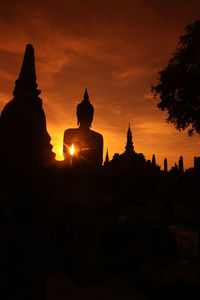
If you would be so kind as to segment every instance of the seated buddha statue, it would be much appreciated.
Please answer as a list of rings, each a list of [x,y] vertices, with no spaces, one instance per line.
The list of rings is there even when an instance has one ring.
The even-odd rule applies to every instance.
[[[88,94],[86,88],[83,101],[77,106],[77,115],[78,123],[79,127],[65,130],[64,134],[63,149],[63,154],[66,162],[71,163],[75,166],[80,167],[90,167],[94,168],[102,165],[103,147],[103,139],[102,135],[90,129],[93,119],[94,109],[92,104],[90,103]]]

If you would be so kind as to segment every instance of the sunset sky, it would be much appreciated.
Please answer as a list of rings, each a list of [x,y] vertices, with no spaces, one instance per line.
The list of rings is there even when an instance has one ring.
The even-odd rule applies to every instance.
[[[193,165],[193,156],[200,156],[200,136],[188,137],[186,132],[178,132],[173,126],[166,123],[167,113],[158,110],[150,90],[151,84],[156,82],[157,72],[166,65],[177,45],[180,34],[184,33],[184,27],[195,20],[200,18],[200,0],[170,0],[166,1],[156,0],[70,0],[28,0],[8,1],[0,0],[0,111],[11,98],[15,81],[19,74],[26,44],[30,43],[35,47],[37,80],[38,88],[42,90],[43,107],[46,114],[48,131],[52,139],[53,150],[57,155],[57,159],[62,159],[62,149],[63,133],[66,128],[77,126],[76,113],[76,106],[83,99],[84,89],[87,87],[91,102],[95,107],[94,119],[92,129],[103,134],[104,138],[104,155],[108,146],[110,159],[116,153],[123,153],[125,145],[127,128],[130,121],[133,136],[133,140],[136,152],[142,152],[147,159],[151,159],[153,152],[156,156],[157,162],[163,168],[164,157],[168,158],[169,166],[176,162],[181,154],[184,158],[184,166],[187,168]]]

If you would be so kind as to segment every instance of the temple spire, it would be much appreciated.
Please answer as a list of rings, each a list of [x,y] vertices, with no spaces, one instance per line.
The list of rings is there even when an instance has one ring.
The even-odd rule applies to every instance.
[[[155,154],[153,154],[152,159],[152,166],[156,166],[156,161]]]
[[[132,138],[132,133],[130,127],[130,122],[129,125],[127,133],[127,139],[126,148],[125,146],[126,152],[130,153],[133,152],[134,152],[134,148]]]
[[[109,158],[108,151],[108,147],[107,149],[106,158],[105,159],[104,166],[107,166],[109,163]]]
[[[168,167],[167,158],[165,158],[164,161],[164,172],[167,173],[168,171]]]
[[[18,78],[15,83],[15,88],[13,93],[15,97],[16,96],[24,94],[34,95],[38,96],[40,94],[40,90],[37,89],[36,77],[35,64],[34,50],[33,45],[29,44],[25,46],[27,47],[26,48],[22,65],[20,73]]]
[[[179,161],[179,170],[182,174],[184,172],[183,161],[183,156],[180,156]]]

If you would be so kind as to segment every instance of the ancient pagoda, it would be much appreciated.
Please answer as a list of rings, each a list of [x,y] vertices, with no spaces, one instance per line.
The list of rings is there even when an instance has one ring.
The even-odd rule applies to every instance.
[[[134,148],[132,138],[132,133],[130,127],[130,122],[129,125],[127,133],[127,142],[125,148],[125,150],[126,148],[125,153],[130,155],[134,154]]]
[[[52,146],[50,142],[51,139],[46,128],[46,120],[44,111],[42,107],[42,101],[39,97],[40,92],[37,88],[35,66],[34,50],[32,45],[28,44],[26,48],[23,62],[19,76],[15,83],[14,93],[13,91],[14,98],[5,105],[0,117],[0,131],[1,147],[0,151],[1,161],[4,165],[18,168],[24,168],[40,166],[47,166],[53,163],[55,155],[52,151]]]

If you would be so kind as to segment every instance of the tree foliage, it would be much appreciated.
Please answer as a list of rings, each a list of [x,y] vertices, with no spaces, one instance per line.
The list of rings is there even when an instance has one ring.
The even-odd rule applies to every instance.
[[[200,134],[200,20],[198,20],[193,23],[185,27],[185,34],[180,36],[178,46],[173,54],[173,56],[169,61],[167,66],[162,71],[158,72],[159,75],[157,84],[152,86],[152,91],[156,99],[160,99],[157,105],[161,110],[167,110],[168,114],[167,122],[173,123],[178,130],[184,130],[189,127],[188,133],[191,135],[195,132]]]

